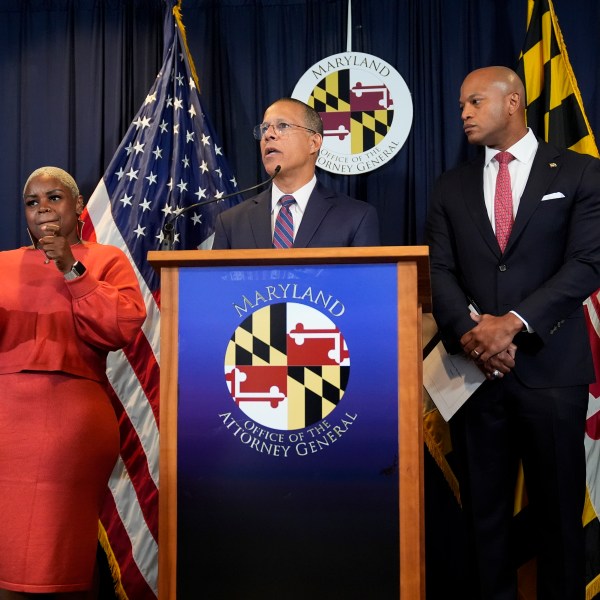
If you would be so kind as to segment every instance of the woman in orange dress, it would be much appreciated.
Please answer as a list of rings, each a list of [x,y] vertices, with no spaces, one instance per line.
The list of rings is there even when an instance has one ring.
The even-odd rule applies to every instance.
[[[119,429],[107,392],[106,353],[124,347],[136,337],[146,316],[144,304],[135,274],[126,256],[118,248],[80,240],[78,222],[84,203],[73,177],[56,167],[44,167],[33,172],[24,187],[24,210],[33,245],[0,253],[0,437],[0,600],[39,598],[82,600],[93,597],[99,508],[119,452]]]

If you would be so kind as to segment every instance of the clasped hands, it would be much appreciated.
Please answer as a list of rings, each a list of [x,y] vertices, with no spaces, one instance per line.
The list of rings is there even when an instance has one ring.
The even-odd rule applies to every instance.
[[[523,327],[523,323],[516,315],[509,313],[502,316],[494,316],[487,314],[479,315],[471,312],[471,318],[478,324],[462,336],[460,342],[466,355],[474,360],[487,379],[491,380],[502,377],[510,372],[515,365],[515,358],[517,347],[513,342],[513,338]]]

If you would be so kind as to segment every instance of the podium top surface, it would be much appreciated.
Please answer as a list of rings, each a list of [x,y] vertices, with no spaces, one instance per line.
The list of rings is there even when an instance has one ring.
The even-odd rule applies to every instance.
[[[164,267],[187,266],[206,266],[207,264],[223,266],[230,265],[273,264],[281,264],[336,263],[345,264],[357,262],[378,263],[409,261],[417,261],[419,268],[428,268],[429,251],[427,246],[376,246],[368,247],[265,249],[221,250],[184,250],[152,251],[148,252],[148,260],[157,269]]]
[[[266,249],[218,250],[184,250],[152,251],[148,252],[148,260],[158,272],[163,268],[175,268],[221,266],[249,266],[325,264],[415,263],[417,267],[418,290],[419,300],[425,312],[431,310],[431,298],[429,278],[429,250],[427,246],[375,246],[367,247]]]

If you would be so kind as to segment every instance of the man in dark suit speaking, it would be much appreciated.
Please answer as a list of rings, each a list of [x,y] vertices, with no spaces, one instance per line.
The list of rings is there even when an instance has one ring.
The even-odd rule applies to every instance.
[[[511,525],[519,458],[523,464],[529,507],[534,517],[538,567],[537,598],[564,600],[585,599],[585,570],[582,516],[586,485],[584,439],[589,384],[595,379],[582,302],[600,286],[600,160],[554,147],[537,139],[526,126],[524,86],[514,71],[503,67],[491,67],[470,72],[461,86],[460,105],[464,130],[469,142],[484,147],[478,158],[443,174],[436,183],[426,229],[430,246],[433,312],[447,350],[467,353],[488,378],[450,420],[453,448],[456,452],[461,498],[467,522],[473,587],[464,597],[486,600],[513,600],[517,599],[516,550],[511,543]]]
[[[254,128],[254,135],[260,142],[263,165],[271,177],[277,166],[281,167],[269,189],[220,214],[216,222],[213,249],[235,249],[256,248],[374,246],[379,244],[379,229],[376,211],[371,205],[327,189],[316,180],[315,166],[323,138],[323,125],[319,114],[311,107],[296,99],[284,98],[272,104],[265,112],[263,122]]]

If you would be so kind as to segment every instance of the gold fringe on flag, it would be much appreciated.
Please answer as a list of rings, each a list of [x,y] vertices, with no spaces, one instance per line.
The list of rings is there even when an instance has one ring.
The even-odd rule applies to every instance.
[[[129,600],[121,582],[121,574],[118,562],[114,554],[105,529],[100,520],[98,523],[98,540],[105,553],[110,571],[117,600]]]
[[[200,89],[198,77],[192,57],[188,47],[185,29],[182,19],[181,10],[182,0],[178,0],[177,5],[173,7],[173,14],[180,32],[182,42],[188,61],[191,73],[198,93],[200,93]]]

